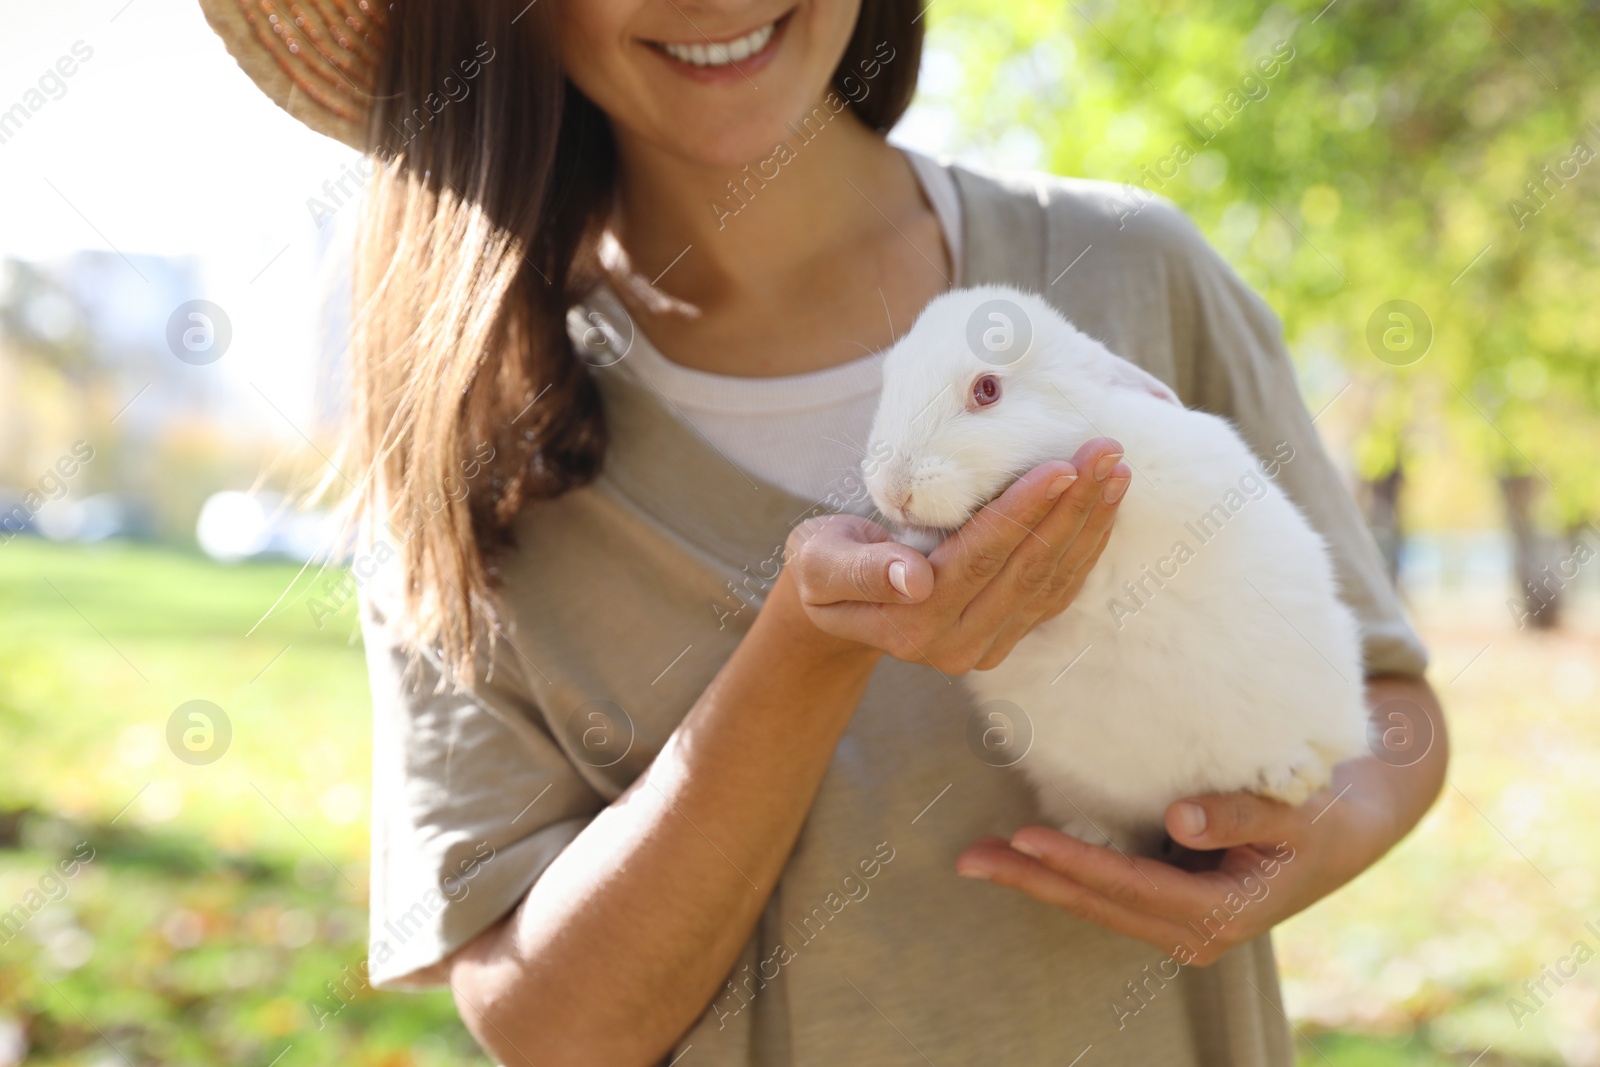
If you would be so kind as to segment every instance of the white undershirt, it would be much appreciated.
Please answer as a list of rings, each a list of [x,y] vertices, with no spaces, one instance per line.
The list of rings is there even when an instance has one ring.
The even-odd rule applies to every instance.
[[[790,376],[750,377],[712,373],[672,363],[638,331],[619,366],[669,401],[670,406],[730,461],[761,479],[811,501],[826,501],[833,509],[868,514],[872,506],[859,491],[859,469],[881,389],[883,352],[818,371]],[[938,219],[955,269],[952,285],[961,286],[962,221],[957,187],[948,169],[929,157],[902,147]],[[609,286],[602,286],[585,301],[583,314],[595,309],[618,322],[628,317]]]

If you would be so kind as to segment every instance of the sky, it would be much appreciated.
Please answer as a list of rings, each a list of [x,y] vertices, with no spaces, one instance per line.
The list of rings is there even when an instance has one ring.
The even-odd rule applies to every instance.
[[[221,305],[231,319],[234,340],[224,359],[194,372],[218,375],[242,398],[240,410],[274,435],[291,436],[311,418],[315,307],[325,289],[323,249],[351,206],[320,231],[305,202],[358,157],[353,150],[302,127],[255,90],[208,27],[193,0],[76,0],[61,3],[18,5],[6,12],[6,32],[0,35],[0,113],[19,102],[63,56],[90,56],[25,124],[0,145],[0,256],[52,261],[80,249],[107,249],[136,261],[140,254],[196,257],[201,264],[200,289],[191,296]],[[141,285],[135,265],[126,277],[134,292]]]

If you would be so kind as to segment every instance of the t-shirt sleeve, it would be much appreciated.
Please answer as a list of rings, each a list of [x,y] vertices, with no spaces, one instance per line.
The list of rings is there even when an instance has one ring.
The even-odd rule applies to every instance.
[[[1299,388],[1279,317],[1230,267],[1177,207],[1165,201],[1150,211],[1152,224],[1161,227],[1168,256],[1176,359],[1189,362],[1184,402],[1231,419],[1258,455],[1282,461],[1275,480],[1328,542],[1343,598],[1360,620],[1366,674],[1423,675],[1428,653],[1408,619],[1370,531],[1321,442]]]
[[[517,671],[497,667],[490,680],[478,679],[469,692],[435,691],[440,663],[425,655],[408,679],[406,652],[371,599],[363,597],[361,620],[373,700],[373,783],[368,981],[377,988],[418,990],[443,986],[447,975],[440,962],[515,907],[546,868],[605,803],[578,774],[516,682]]]

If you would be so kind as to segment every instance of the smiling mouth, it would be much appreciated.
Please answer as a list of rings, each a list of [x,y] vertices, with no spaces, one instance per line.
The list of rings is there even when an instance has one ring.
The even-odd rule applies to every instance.
[[[650,47],[681,63],[704,69],[726,68],[759,55],[768,49],[792,13],[792,10],[764,25],[735,38],[714,42],[706,40],[691,43],[647,42]]]

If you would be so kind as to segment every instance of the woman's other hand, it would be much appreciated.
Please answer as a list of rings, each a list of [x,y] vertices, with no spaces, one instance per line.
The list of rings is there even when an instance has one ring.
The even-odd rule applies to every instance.
[[[1165,813],[1168,835],[1185,849],[1212,854],[1216,869],[1191,872],[1168,863],[1086,843],[1045,826],[1022,826],[1010,838],[988,837],[975,842],[956,859],[957,873],[994,882],[1168,953],[1178,964],[1203,966],[1333,892],[1376,862],[1418,822],[1442,788],[1448,759],[1443,714],[1430,686],[1420,678],[1392,676],[1368,679],[1367,698],[1371,709],[1402,700],[1429,718],[1431,743],[1417,761],[1397,766],[1371,756],[1344,761],[1335,768],[1333,783],[1296,808],[1244,792],[1196,797],[1175,801]]]

